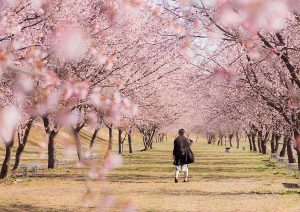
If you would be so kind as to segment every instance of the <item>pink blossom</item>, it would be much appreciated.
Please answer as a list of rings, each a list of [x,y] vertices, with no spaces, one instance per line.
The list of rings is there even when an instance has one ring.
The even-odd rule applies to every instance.
[[[1,122],[0,129],[0,135],[4,142],[8,142],[12,139],[14,138],[14,134],[20,121],[21,121],[21,114],[19,110],[19,109],[14,106],[11,105],[4,108],[1,112],[0,118]]]
[[[134,205],[132,201],[130,199],[126,199],[128,200],[125,200],[125,203],[123,207],[122,212],[135,212],[138,210],[136,210]]]
[[[105,196],[103,199],[101,204],[100,205],[101,208],[106,208],[106,209],[114,207],[116,203],[117,202],[116,197],[115,197],[111,195],[107,195],[109,196]]]
[[[122,165],[123,159],[120,155],[112,154],[110,154],[105,161],[103,166],[106,167],[111,168],[109,169],[114,169],[120,167]]]
[[[59,125],[67,127],[71,127],[78,123],[79,122],[79,118],[80,118],[79,114],[76,114],[76,112],[61,112],[63,111],[56,113],[56,119],[55,119]]]
[[[73,84],[74,90],[74,95],[80,99],[86,99],[89,91],[90,85],[91,84],[87,81],[79,81],[81,82],[77,82]]]
[[[43,86],[45,87],[52,86],[57,86],[61,84],[59,83],[61,83],[59,78],[58,77],[54,72],[50,71],[45,71],[43,72],[42,73]]]
[[[22,75],[21,75],[18,80],[17,83],[17,88],[20,92],[29,93],[33,90],[34,83],[32,78],[30,76]]]
[[[38,9],[42,7],[45,2],[45,0],[31,0],[31,4],[33,8]]]
[[[89,97],[92,105],[97,108],[100,108],[101,104],[102,106],[101,95],[99,93],[93,92]]]
[[[97,63],[100,65],[102,65],[106,63],[107,61],[107,57],[104,55],[98,55],[96,58]]]
[[[90,83],[86,81],[83,81],[79,82],[71,83],[66,81],[63,87],[64,93],[64,100],[69,100],[70,98],[81,99],[83,99],[82,100],[87,98],[89,91]]]
[[[88,176],[92,179],[96,179],[99,178],[99,173],[100,175],[98,167],[94,165],[93,164],[90,168],[90,172],[89,170]]]
[[[222,69],[215,69],[213,73],[211,75],[215,81],[220,82],[224,81],[229,82],[231,82],[235,80],[236,76],[236,74],[234,72]]]
[[[30,114],[33,115],[38,115],[42,116],[50,112],[51,111],[56,110],[58,106],[60,100],[61,94],[59,90],[51,90],[51,92],[41,101],[34,105],[32,109],[30,109]]]
[[[57,38],[58,42],[56,47],[56,51],[59,57],[64,58],[67,60],[75,60],[83,57],[85,53],[86,53],[88,49],[88,45],[84,36],[83,32],[78,28],[72,28],[68,29],[62,28],[57,33]]]
[[[86,192],[83,196],[81,200],[81,203],[83,207],[88,207],[89,206],[89,202],[92,198],[92,194],[91,191],[86,191]]]
[[[238,27],[243,26],[246,31],[253,32],[261,28],[272,31],[274,30],[278,30],[283,28],[290,13],[288,6],[286,2],[281,0],[276,1],[272,0],[235,0],[231,1],[217,1],[216,6],[219,6],[221,13],[221,20],[224,24]]]

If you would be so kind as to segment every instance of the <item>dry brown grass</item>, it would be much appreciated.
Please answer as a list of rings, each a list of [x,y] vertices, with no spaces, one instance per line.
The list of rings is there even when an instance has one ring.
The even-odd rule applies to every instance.
[[[190,166],[190,172],[191,182],[174,184],[173,179],[173,169],[171,157],[172,142],[158,144],[154,144],[154,149],[147,152],[136,151],[142,148],[139,136],[135,136],[134,142],[135,152],[130,155],[126,153],[124,157],[125,163],[123,167],[113,172],[109,179],[108,185],[105,185],[109,192],[121,198],[129,197],[133,200],[138,211],[240,211],[300,211],[300,188],[287,188],[299,181],[293,176],[286,176],[286,168],[278,166],[268,160],[268,156],[264,156],[246,151],[234,149],[232,153],[228,154],[223,153],[224,147],[208,145],[204,142],[193,143],[193,149],[196,156],[196,163]],[[0,182],[0,211],[96,211],[96,208],[83,208],[80,201],[85,189],[82,179],[83,174],[80,170],[75,168],[61,169],[53,171],[47,171],[46,175],[35,178],[21,179],[21,183],[14,183],[13,179]],[[38,159],[36,142],[42,140],[43,136],[38,137],[41,132],[34,131],[26,152],[23,156],[23,163],[39,160],[45,163],[45,159]],[[96,193],[104,190],[103,185],[99,186],[99,182],[88,182]],[[62,133],[58,140],[58,158],[63,158],[60,141],[68,137]],[[98,142],[95,151],[103,153],[106,147],[106,141]],[[89,134],[85,131],[82,135],[84,146],[88,145]],[[102,130],[101,137],[105,140],[108,132]],[[4,154],[0,150],[0,155]]]

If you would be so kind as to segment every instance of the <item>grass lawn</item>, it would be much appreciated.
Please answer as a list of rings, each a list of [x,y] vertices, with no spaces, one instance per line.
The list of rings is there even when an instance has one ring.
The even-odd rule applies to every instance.
[[[174,184],[174,168],[172,164],[172,141],[154,144],[154,149],[146,152],[141,152],[137,150],[142,149],[140,137],[134,136],[134,153],[129,155],[125,148],[124,165],[120,168],[112,172],[108,182],[104,184],[93,180],[88,183],[95,192],[107,192],[125,199],[130,198],[133,202],[138,211],[221,211],[300,211],[300,188],[289,188],[300,181],[294,176],[287,176],[287,169],[269,161],[269,157],[242,150],[233,149],[232,153],[226,154],[223,147],[207,144],[203,141],[198,141],[193,144],[192,148],[196,157],[196,163],[189,166],[191,183],[183,183],[181,178],[178,184]],[[62,168],[52,171],[46,171],[45,175],[40,175],[36,178],[30,176],[28,179],[20,177],[20,182],[15,183],[14,179],[0,181],[0,211],[97,211],[91,207],[85,208],[81,206],[81,200],[85,190],[83,179],[84,172],[74,166],[69,168]],[[40,148],[36,142],[45,140],[45,134],[35,129],[27,146],[21,163],[29,163],[33,161],[47,162],[45,158],[39,158],[37,153]],[[103,129],[100,136],[104,139],[98,139],[95,150],[102,155],[106,147],[107,132]],[[57,140],[58,158],[63,159],[62,145],[60,141],[69,138],[62,133]],[[84,147],[88,146],[89,135],[86,130],[82,135]],[[3,157],[3,150],[0,150],[0,156]],[[71,159],[77,159],[74,154]]]

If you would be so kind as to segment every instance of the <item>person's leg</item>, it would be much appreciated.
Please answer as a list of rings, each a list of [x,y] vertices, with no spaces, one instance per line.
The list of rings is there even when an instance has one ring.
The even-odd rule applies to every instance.
[[[187,166],[186,171],[184,171],[184,181],[188,181],[188,168]]]
[[[179,182],[178,181],[179,175],[179,171],[176,167],[175,170],[175,183]]]

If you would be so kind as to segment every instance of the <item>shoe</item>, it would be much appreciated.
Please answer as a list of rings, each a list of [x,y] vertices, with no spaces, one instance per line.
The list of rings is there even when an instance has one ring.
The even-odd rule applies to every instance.
[[[178,179],[176,177],[175,179],[175,183],[178,183]]]
[[[183,183],[184,182],[189,182],[189,180],[188,179],[184,179]]]

